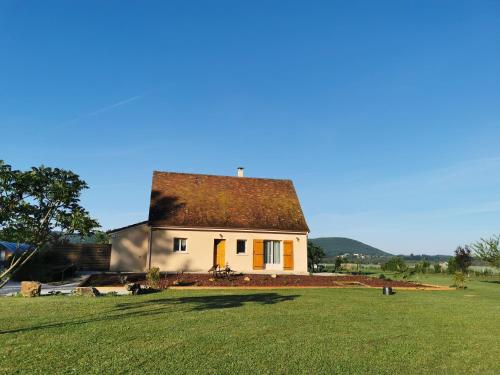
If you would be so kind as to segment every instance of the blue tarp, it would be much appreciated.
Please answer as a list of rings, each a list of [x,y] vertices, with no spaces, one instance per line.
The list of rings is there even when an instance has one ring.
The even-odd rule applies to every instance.
[[[26,244],[21,244],[3,241],[0,241],[0,249],[4,248],[13,253],[17,251],[27,251],[31,246],[32,245]]]

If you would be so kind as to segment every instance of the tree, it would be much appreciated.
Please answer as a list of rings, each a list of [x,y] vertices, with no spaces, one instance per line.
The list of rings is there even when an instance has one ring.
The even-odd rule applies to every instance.
[[[448,260],[447,271],[450,274],[454,274],[456,271],[457,273],[458,267],[457,262],[455,257],[450,257]]]
[[[106,232],[100,231],[95,231],[94,236],[94,243],[99,244],[109,244],[110,238],[110,237]]]
[[[417,271],[417,265],[419,269],[418,272],[425,273],[423,274],[427,273],[431,265],[429,261],[425,258],[424,258],[421,263],[415,265],[415,271]]]
[[[87,235],[100,226],[80,204],[80,194],[89,187],[78,175],[70,171],[57,168],[39,167],[33,167],[27,171],[13,170],[11,166],[0,160],[0,238],[9,241],[31,244],[30,249],[14,258],[7,270],[0,274],[0,288],[4,286],[12,276],[38,252],[41,248],[65,235],[75,233],[82,235]]]
[[[402,257],[396,256],[391,258],[387,261],[387,262],[382,265],[381,268],[383,271],[388,271],[401,272],[406,270],[407,266]]]
[[[325,255],[324,250],[319,246],[315,245],[312,241],[308,241],[307,247],[308,265],[309,268],[311,272],[314,272],[314,270],[319,264],[321,260]]]
[[[468,270],[472,263],[472,259],[471,252],[470,248],[467,246],[461,247],[463,246],[459,246],[455,251],[455,258],[456,268],[463,273],[466,274]]]
[[[472,245],[471,245],[476,255],[481,259],[489,263],[495,267],[500,267],[500,235],[495,235],[488,239],[481,238],[481,240]]]
[[[337,272],[341,270],[342,268],[342,257],[338,256],[335,259],[335,266],[334,271]]]

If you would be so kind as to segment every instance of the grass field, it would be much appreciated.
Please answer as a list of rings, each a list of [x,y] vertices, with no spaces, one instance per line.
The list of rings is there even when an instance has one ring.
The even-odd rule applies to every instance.
[[[466,291],[401,291],[392,296],[382,296],[380,290],[362,289],[328,289],[245,291],[169,291],[143,296],[87,298],[83,297],[0,298],[0,372],[9,374],[102,373],[243,374],[325,374],[342,373],[365,374],[463,373],[500,374],[500,282],[471,281]],[[451,279],[441,276],[427,276],[418,280],[449,285]]]

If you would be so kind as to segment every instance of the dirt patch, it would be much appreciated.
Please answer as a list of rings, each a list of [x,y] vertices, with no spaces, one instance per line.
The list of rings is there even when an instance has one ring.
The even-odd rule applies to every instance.
[[[193,274],[189,273],[181,276],[174,274],[162,274],[160,285],[161,289],[173,286],[178,287],[295,287],[379,287],[388,286],[396,288],[421,288],[432,289],[433,286],[398,280],[391,280],[391,281],[365,276],[320,276],[298,275],[278,275],[275,279],[268,275],[246,274],[236,275],[226,278],[214,278],[209,274]],[[127,283],[136,282],[146,285],[145,274],[141,273],[123,275],[113,274],[101,274],[93,275],[85,282],[83,286],[91,286],[95,287],[104,286],[121,286]],[[245,281],[246,277],[251,280]]]

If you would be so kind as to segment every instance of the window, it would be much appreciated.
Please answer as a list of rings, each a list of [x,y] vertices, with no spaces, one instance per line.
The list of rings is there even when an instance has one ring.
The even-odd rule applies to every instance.
[[[237,246],[236,253],[239,254],[245,254],[246,252],[246,240],[237,240]]]
[[[187,245],[186,247],[187,242],[187,239],[183,238],[174,238],[174,244],[173,251],[176,252],[186,252],[187,250]]]
[[[280,264],[280,242],[278,241],[264,241],[264,262],[267,264]]]

